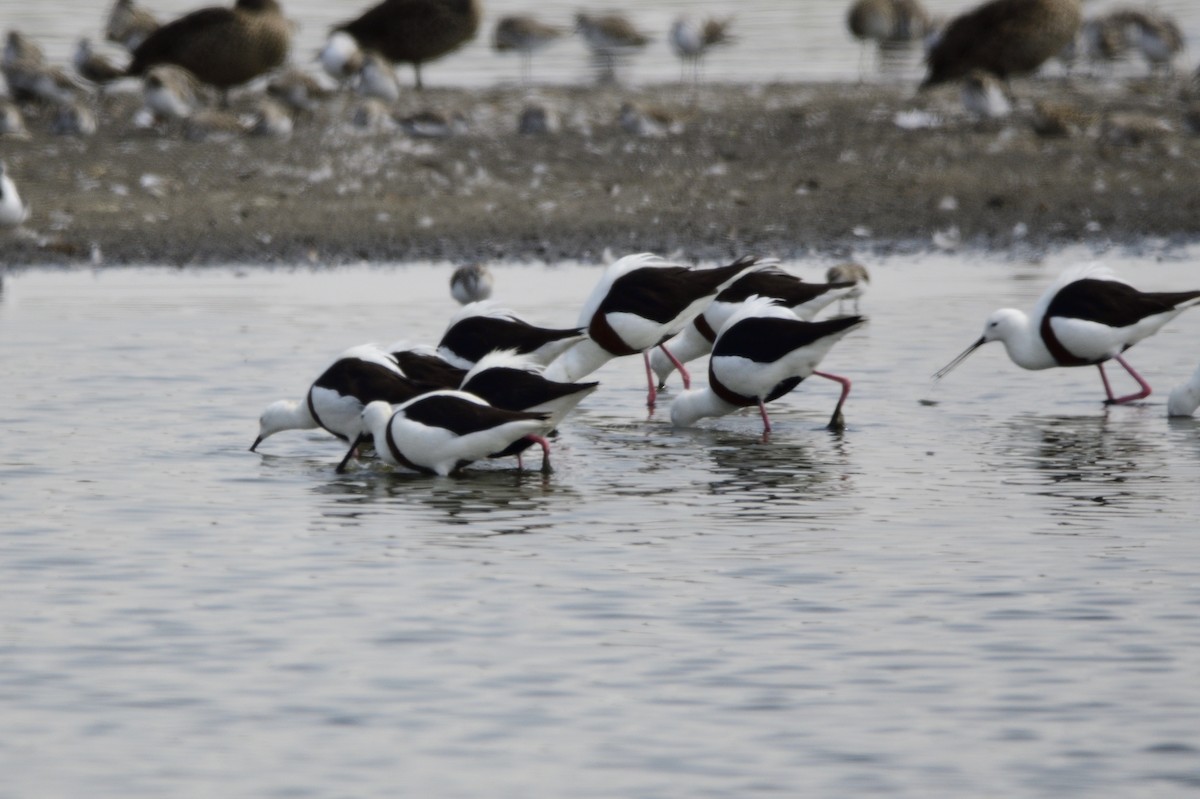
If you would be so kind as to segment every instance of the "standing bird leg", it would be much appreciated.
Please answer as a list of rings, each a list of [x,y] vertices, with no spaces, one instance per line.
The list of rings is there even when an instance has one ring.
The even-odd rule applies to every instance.
[[[1104,384],[1107,396],[1106,404],[1123,404],[1148,397],[1152,392],[1151,387],[1140,374],[1135,371],[1121,355],[1117,355],[1113,358],[1131,375],[1138,384],[1141,390],[1137,393],[1118,398],[1114,398],[1103,364],[1097,364]]]
[[[841,430],[845,428],[844,419],[842,413],[842,408],[851,388],[851,381],[846,378],[829,373],[814,371],[812,374],[840,383],[842,387],[842,391],[827,428],[831,430]]]

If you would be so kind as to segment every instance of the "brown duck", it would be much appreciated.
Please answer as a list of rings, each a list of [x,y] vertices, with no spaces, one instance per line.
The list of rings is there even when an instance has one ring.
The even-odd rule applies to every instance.
[[[414,66],[417,89],[422,89],[421,66],[457,49],[475,36],[480,25],[481,9],[479,0],[385,0],[366,11],[358,18],[335,27],[335,31],[344,31],[354,38],[362,49],[376,51],[393,63],[408,63]]]
[[[221,90],[223,101],[229,88],[243,84],[283,64],[288,54],[291,28],[277,0],[238,0],[233,7],[209,7],[198,10],[165,24],[145,39],[134,52],[128,75],[140,75],[156,64],[173,64],[190,71],[198,80]]]
[[[992,0],[951,21],[927,56],[928,74],[921,89],[961,78],[974,69],[983,70],[1003,79],[1016,75],[1031,73],[1073,41],[1081,24],[1081,0]]]

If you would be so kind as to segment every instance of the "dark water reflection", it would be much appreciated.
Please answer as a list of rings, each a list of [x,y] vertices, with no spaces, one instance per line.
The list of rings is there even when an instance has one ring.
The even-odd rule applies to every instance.
[[[1024,414],[1001,424],[991,467],[1004,476],[1004,484],[1031,494],[1066,501],[1054,514],[1089,515],[1097,506],[1111,506],[1112,512],[1127,513],[1146,512],[1168,499],[1163,492],[1170,489],[1160,434],[1156,431],[1149,435],[1143,427],[1129,425],[1129,409],[1102,409],[1088,416],[1051,416]]]
[[[469,527],[481,525],[488,529],[471,531],[484,535],[528,534],[548,529],[544,507],[549,503],[570,502],[571,489],[555,483],[553,474],[543,474],[538,470],[483,468],[459,477],[433,478],[393,470],[384,465],[372,464],[312,488],[320,500],[322,519],[348,526],[361,525],[372,517],[394,513],[396,504],[403,504],[407,513],[430,523]]]

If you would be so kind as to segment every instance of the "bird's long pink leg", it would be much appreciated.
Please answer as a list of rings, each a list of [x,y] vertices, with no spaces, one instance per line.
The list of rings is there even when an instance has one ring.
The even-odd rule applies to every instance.
[[[844,421],[842,415],[842,408],[851,388],[851,381],[847,378],[828,373],[818,371],[814,371],[813,374],[839,383],[843,387],[840,396],[830,420],[828,427],[832,429],[841,429],[844,425]]]
[[[763,428],[764,437],[771,432],[771,425],[764,402],[759,398],[758,404],[764,427]]]
[[[524,437],[538,444],[543,449],[543,460],[541,470],[544,474],[552,471],[549,459],[550,455],[550,446],[548,440],[542,436],[534,434],[530,434]]]
[[[684,365],[664,345],[660,344],[659,347],[676,368],[679,372],[685,389],[690,389],[690,376]]]
[[[650,363],[649,350],[643,353],[648,385],[648,391],[647,406],[651,409],[655,408],[657,392],[655,386],[653,370]]]
[[[1102,363],[1097,363],[1097,367],[1100,373],[1107,397],[1106,404],[1112,404],[1116,402],[1105,370]]]
[[[1110,404],[1122,404],[1142,399],[1149,396],[1152,392],[1151,387],[1140,374],[1135,371],[1121,355],[1117,355],[1113,357],[1134,379],[1138,384],[1141,390],[1137,393],[1114,399],[1109,391]],[[1103,369],[1101,369],[1102,376],[1104,374]]]

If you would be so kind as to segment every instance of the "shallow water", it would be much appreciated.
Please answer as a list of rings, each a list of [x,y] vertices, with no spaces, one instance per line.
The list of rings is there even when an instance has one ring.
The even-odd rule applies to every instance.
[[[484,18],[479,37],[459,53],[426,68],[428,85],[485,86],[520,80],[518,58],[498,55],[491,50],[491,36],[496,20],[507,14],[536,12],[544,20],[570,28],[577,10],[624,11],[655,40],[620,72],[621,80],[636,84],[679,80],[681,70],[666,37],[672,22],[679,14],[734,16],[735,44],[713,50],[704,73],[710,81],[853,80],[873,64],[873,54],[867,60],[844,26],[849,0],[659,0],[653,3],[600,0],[583,3],[531,3],[520,0],[483,0]],[[0,30],[15,27],[37,38],[55,59],[68,60],[79,36],[100,38],[111,0],[37,0],[0,0]],[[293,58],[307,61],[319,48],[328,29],[372,5],[369,1],[330,3],[319,0],[284,0],[285,11],[299,24]],[[585,47],[576,36],[546,49],[534,59],[536,83],[579,83],[593,80]],[[1151,6],[1176,17],[1190,42],[1200,41],[1200,5],[1190,0],[1156,0]],[[911,82],[921,74],[919,51],[889,57],[883,78]],[[166,20],[207,3],[195,0],[154,0],[145,4]],[[977,4],[974,0],[925,0],[924,5],[934,14],[952,16]],[[1121,0],[1092,0],[1086,9],[1089,15],[1120,6],[1146,6]],[[1179,60],[1181,65],[1196,64],[1194,49]],[[1130,73],[1143,74],[1140,65]]]
[[[640,363],[626,358],[600,370],[601,389],[563,427],[550,477],[492,462],[456,480],[408,476],[369,464],[336,476],[340,447],[323,433],[280,433],[249,454],[259,411],[270,400],[300,394],[331,356],[358,341],[435,340],[452,310],[445,265],[325,270],[108,270],[9,274],[0,297],[0,625],[1,797],[526,796],[1186,796],[1200,789],[1200,542],[1200,424],[1165,419],[1165,392],[1196,368],[1200,313],[1186,314],[1130,355],[1158,391],[1144,406],[1104,409],[1095,369],[1021,372],[993,344],[934,389],[928,376],[974,339],[996,304],[1026,306],[1075,254],[1058,254],[1037,265],[950,254],[877,262],[864,308],[872,323],[838,345],[823,366],[855,380],[842,436],[823,430],[837,386],[813,380],[774,405],[775,436],[765,445],[751,412],[674,432],[664,406],[647,419]],[[499,266],[497,297],[544,324],[569,323],[599,271],[570,266]],[[1193,261],[1112,256],[1105,260],[1146,289],[1197,284]],[[824,269],[808,262],[791,268],[815,279]]]

